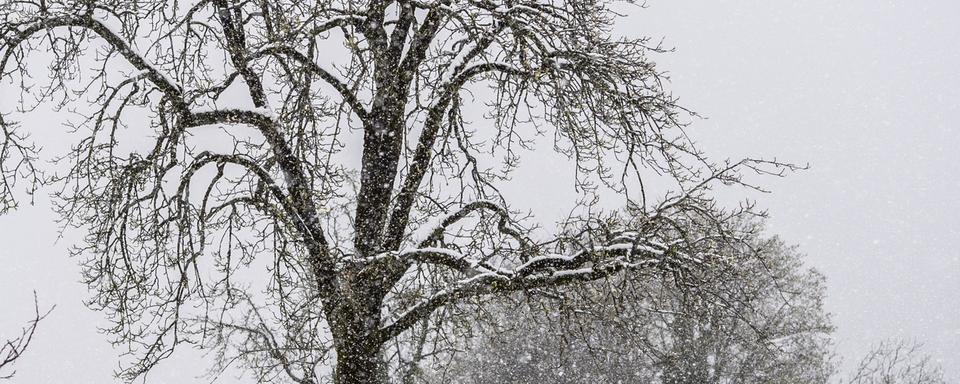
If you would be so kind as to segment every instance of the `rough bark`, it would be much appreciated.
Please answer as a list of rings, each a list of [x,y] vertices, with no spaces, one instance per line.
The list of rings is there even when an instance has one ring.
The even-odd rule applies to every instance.
[[[389,374],[382,353],[383,341],[376,339],[376,332],[382,324],[380,313],[383,296],[375,289],[362,281],[358,282],[352,279],[351,274],[340,275],[340,289],[336,294],[337,300],[329,301],[327,311],[333,333],[334,343],[337,355],[335,367],[335,380],[337,384],[357,384],[364,383],[379,384],[388,382]]]
[[[372,344],[365,341],[362,336],[357,336],[355,341],[353,337],[348,337],[338,341],[335,383],[340,384],[388,384],[388,374],[387,365],[384,360],[379,345]]]

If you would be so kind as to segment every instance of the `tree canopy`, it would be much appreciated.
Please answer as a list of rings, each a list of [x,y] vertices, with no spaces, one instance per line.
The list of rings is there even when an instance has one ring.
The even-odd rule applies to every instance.
[[[719,184],[761,188],[745,181],[741,173],[781,175],[796,166],[762,158],[712,162],[686,134],[688,113],[664,87],[664,77],[650,56],[663,50],[646,38],[614,36],[618,7],[633,1],[527,0],[336,1],[228,0],[21,0],[0,3],[0,79],[5,87],[19,87],[21,104],[1,110],[0,199],[7,210],[45,186],[53,193],[64,225],[81,227],[88,235],[75,249],[92,293],[88,305],[109,317],[111,339],[131,352],[119,375],[130,381],[142,376],[183,344],[218,349],[216,370],[237,365],[260,381],[367,383],[388,381],[384,345],[409,331],[453,303],[516,293],[539,295],[551,288],[626,276],[636,280],[665,278],[696,290],[696,275],[729,262],[720,251],[753,235],[757,228],[742,225],[758,213],[750,203],[728,209],[715,202],[709,190]],[[545,140],[568,159],[585,207],[561,223],[555,235],[533,235],[539,224],[501,192],[526,151]],[[28,115],[50,108],[73,112],[67,124],[75,142],[51,170],[40,163],[38,131]],[[629,217],[589,209],[599,190],[617,192],[626,201]]]

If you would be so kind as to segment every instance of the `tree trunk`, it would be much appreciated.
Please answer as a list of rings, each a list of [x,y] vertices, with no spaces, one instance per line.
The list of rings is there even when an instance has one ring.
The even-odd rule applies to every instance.
[[[371,346],[362,341],[357,342],[343,343],[337,350],[337,358],[335,383],[340,384],[388,384],[388,374],[386,364],[383,360],[379,346]]]
[[[333,301],[328,314],[337,354],[336,368],[334,380],[336,384],[387,384],[389,380],[388,368],[382,356],[382,343],[373,336],[381,325],[380,311],[382,296],[370,289],[365,289],[359,284],[350,284],[347,289],[340,291],[337,300]]]

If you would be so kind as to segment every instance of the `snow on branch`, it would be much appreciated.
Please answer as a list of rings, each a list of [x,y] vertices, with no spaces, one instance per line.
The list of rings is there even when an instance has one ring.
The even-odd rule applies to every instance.
[[[626,270],[638,270],[657,266],[691,268],[685,263],[696,258],[683,257],[681,262],[673,262],[665,257],[669,249],[662,249],[656,244],[643,244],[640,237],[621,237],[621,242],[582,250],[572,255],[549,254],[534,258],[518,266],[508,269],[491,267],[478,260],[466,258],[458,253],[433,249],[419,249],[401,253],[399,257],[451,267],[468,276],[432,294],[398,314],[391,323],[380,329],[378,338],[388,339],[396,336],[436,309],[451,302],[465,297],[530,289],[598,279]]]
[[[508,211],[498,203],[490,200],[480,200],[466,205],[460,209],[448,215],[436,217],[420,226],[412,235],[412,242],[422,248],[435,243],[441,240],[444,232],[447,228],[463,219],[475,211],[486,210],[491,212],[499,217],[498,225],[498,229],[502,232],[509,235],[522,243],[528,242],[516,229],[511,227],[510,216]]]
[[[509,215],[499,204],[486,201],[471,203],[448,215],[438,217],[419,229],[414,237],[419,243],[419,248],[401,251],[392,255],[403,262],[446,267],[462,276],[397,314],[392,322],[380,329],[382,339],[394,337],[438,308],[465,297],[502,293],[600,279],[617,273],[653,269],[673,274],[678,284],[694,284],[698,269],[724,262],[721,250],[725,245],[741,242],[752,228],[743,224],[755,213],[750,206],[731,211],[719,209],[703,194],[713,183],[740,182],[736,172],[743,167],[759,172],[777,172],[761,167],[770,166],[791,169],[789,165],[776,162],[743,161],[720,168],[700,182],[695,183],[682,194],[666,197],[649,212],[634,211],[630,220],[615,220],[611,222],[589,218],[578,224],[575,220],[561,236],[543,243],[526,245],[526,255],[515,249],[515,254],[476,256],[438,246],[446,229],[474,211],[485,209],[501,215],[501,228]],[[518,235],[517,240],[530,241]],[[552,246],[553,252],[545,251]]]

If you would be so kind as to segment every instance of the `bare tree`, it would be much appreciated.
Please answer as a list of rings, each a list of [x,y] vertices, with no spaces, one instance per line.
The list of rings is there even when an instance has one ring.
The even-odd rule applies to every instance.
[[[941,368],[938,364],[932,362],[930,357],[922,353],[922,344],[900,340],[889,340],[880,343],[865,356],[859,363],[848,383],[853,384],[946,384]]]
[[[22,103],[2,117],[2,197],[7,209],[16,205],[19,184],[28,194],[52,184],[63,223],[84,228],[88,235],[76,248],[93,295],[88,304],[113,320],[109,334],[133,356],[120,373],[126,380],[140,377],[182,345],[203,345],[217,350],[214,375],[232,365],[240,366],[261,381],[375,383],[389,380],[382,347],[451,303],[514,292],[538,293],[541,288],[582,283],[622,274],[657,280],[665,273],[684,283],[687,275],[725,263],[714,251],[751,231],[731,224],[758,213],[749,204],[729,211],[717,205],[708,192],[716,184],[745,185],[740,172],[780,175],[794,166],[756,159],[710,162],[683,131],[688,114],[662,86],[663,78],[648,55],[662,50],[645,39],[613,37],[610,32],[616,20],[615,1],[529,0],[323,0],[306,2],[275,0],[20,0],[0,3],[0,79],[19,87]],[[508,181],[523,152],[545,136],[569,159],[585,202],[600,188],[620,192],[638,213],[626,221],[585,208],[564,223],[558,236],[532,236],[533,218],[523,218],[499,188]],[[67,122],[76,140],[72,150],[57,158],[63,170],[44,173],[28,133],[37,130],[25,115],[37,109],[66,108],[77,117]],[[31,76],[39,59],[51,60],[42,81]],[[480,123],[469,123],[472,112],[484,112]]]
[[[19,336],[9,339],[0,341],[0,372],[0,380],[12,379],[16,372],[13,368],[14,363],[20,358],[30,345],[39,322],[45,318],[53,309],[53,307],[41,314],[36,296],[34,294],[34,316],[21,331]]]

